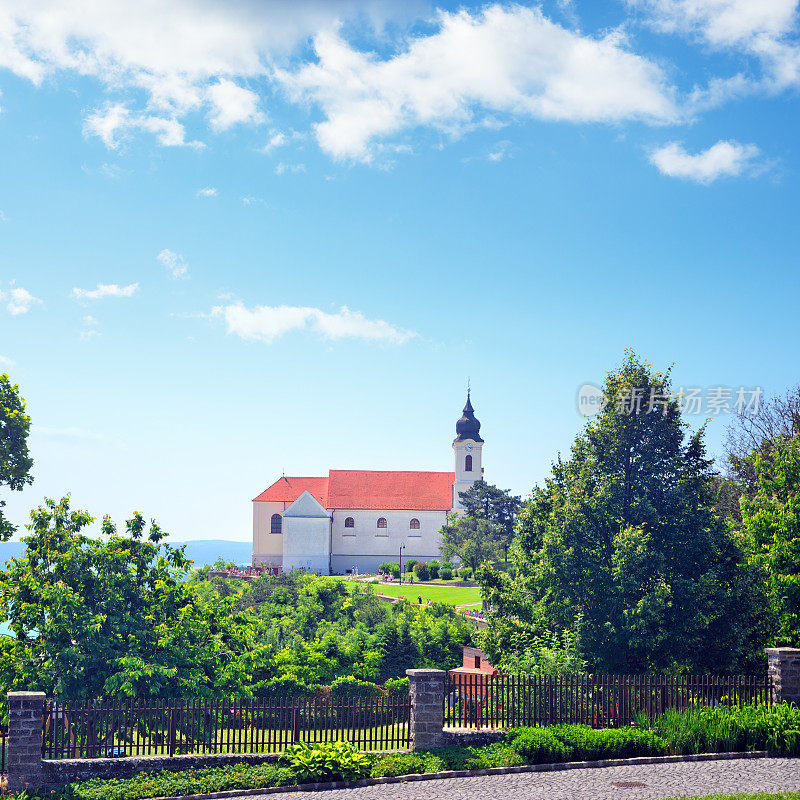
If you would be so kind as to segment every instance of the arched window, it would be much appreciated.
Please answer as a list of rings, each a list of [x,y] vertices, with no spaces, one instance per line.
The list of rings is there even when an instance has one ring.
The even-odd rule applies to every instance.
[[[350,517],[345,518],[344,527],[346,528],[354,528],[354,518]]]
[[[282,519],[281,515],[276,513],[271,516],[271,533],[276,534],[282,534]]]
[[[420,523],[418,519],[414,518],[413,517],[410,521],[409,528],[413,530],[419,530],[420,528]]]
[[[465,459],[465,471],[470,472],[473,470],[473,462],[472,455],[467,455]]]
[[[387,520],[382,517],[377,519],[377,528],[382,529],[388,528],[387,527]]]

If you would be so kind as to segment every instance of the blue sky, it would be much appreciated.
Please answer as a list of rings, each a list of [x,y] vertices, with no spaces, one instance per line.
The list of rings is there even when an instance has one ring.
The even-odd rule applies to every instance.
[[[447,469],[468,376],[485,440],[486,479],[525,495],[584,424],[575,407],[578,386],[601,380],[631,346],[661,369],[674,362],[675,386],[762,386],[769,395],[798,383],[798,103],[800,68],[796,3],[779,0],[633,0],[629,2],[462,5],[382,2],[209,2],[182,0],[164,3],[15,2],[0,3],[0,364],[19,384],[33,419],[34,485],[8,498],[10,516],[20,524],[42,497],[72,492],[74,505],[121,519],[136,508],[159,520],[177,539],[251,537],[251,498],[281,474],[324,474],[328,468]],[[709,448],[717,454],[729,418],[719,415],[709,425]]]

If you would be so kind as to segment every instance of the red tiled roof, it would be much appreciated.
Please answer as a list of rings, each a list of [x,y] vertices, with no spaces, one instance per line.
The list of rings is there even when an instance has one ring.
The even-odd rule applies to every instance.
[[[306,489],[326,508],[332,509],[439,510],[449,511],[452,506],[452,491],[455,475],[451,472],[441,472],[342,470],[330,470],[328,478],[306,477],[282,477],[253,500],[292,502]]]
[[[283,476],[260,494],[252,500],[256,502],[263,502],[274,501],[291,503],[305,491],[309,491],[323,506],[327,508],[328,483],[328,477],[291,477]]]

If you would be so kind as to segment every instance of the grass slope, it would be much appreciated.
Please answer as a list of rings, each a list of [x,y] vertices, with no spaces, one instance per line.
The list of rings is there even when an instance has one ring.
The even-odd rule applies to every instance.
[[[429,599],[434,602],[446,603],[454,606],[472,603],[481,601],[480,591],[478,587],[462,586],[447,586],[427,585],[423,583],[407,584],[391,583],[393,584],[374,584],[376,593],[394,597],[403,597],[413,602],[417,602],[420,596],[424,604]]]

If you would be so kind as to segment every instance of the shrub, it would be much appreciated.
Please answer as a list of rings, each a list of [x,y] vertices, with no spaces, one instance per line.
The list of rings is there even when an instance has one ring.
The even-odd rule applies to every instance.
[[[526,764],[526,759],[506,742],[498,742],[483,747],[471,748],[473,754],[465,761],[467,769],[481,769],[497,767],[507,767],[520,766]]]
[[[382,573],[388,573],[394,576],[396,572],[397,577],[399,577],[400,571],[400,565],[396,562],[384,562],[379,565],[379,571]]]
[[[235,764],[222,767],[209,767],[176,772],[161,770],[154,772],[144,772],[128,779],[93,779],[72,784],[65,788],[62,797],[77,800],[129,800],[133,798],[146,798],[187,795],[230,790],[244,790],[294,784],[296,779],[290,769],[273,764],[252,765]]]
[[[766,749],[773,753],[788,756],[800,755],[800,708],[791,703],[783,703],[773,708],[767,705],[719,706],[715,707],[695,706],[687,710],[667,710],[661,716],[651,720],[641,716],[636,722],[637,728],[648,730],[665,740],[674,754],[687,754],[705,752],[722,752],[745,751]]]
[[[463,567],[458,570],[459,577],[463,580],[469,580],[472,576],[472,569],[468,567]]]
[[[455,567],[453,563],[447,560],[443,560],[441,563],[440,569],[449,569],[454,572],[455,568]]]
[[[335,697],[361,697],[366,698],[373,697],[381,693],[380,688],[376,684],[366,681],[361,680],[353,676],[340,676],[333,680],[330,688],[331,694]]]
[[[380,756],[373,765],[370,773],[371,777],[392,777],[401,775],[426,773],[444,771],[447,767],[446,763],[432,752],[423,752],[421,753],[393,753]]]
[[[409,694],[410,681],[408,677],[392,679],[385,680],[384,688],[388,693],[390,697],[403,697]]]
[[[429,565],[425,562],[419,562],[414,565],[414,574],[419,581],[425,581],[429,580],[430,576]]]
[[[413,572],[414,566],[419,562],[415,559],[409,559],[406,561],[405,572],[409,573]]]
[[[281,762],[287,765],[298,782],[321,782],[339,780],[353,781],[368,776],[371,770],[374,758],[368,754],[360,751],[351,742],[337,741],[331,742],[317,743],[313,745],[302,743],[293,744],[286,748],[281,758]]]
[[[433,580],[438,579],[439,576],[440,566],[439,562],[436,560],[432,560],[428,565],[430,577]]]
[[[453,576],[453,570],[442,566],[439,570],[439,577],[443,580],[451,580]]]
[[[565,761],[570,759],[572,755],[572,749],[563,743],[548,728],[532,728],[528,727],[515,729],[509,732],[506,737],[506,743],[529,763],[545,763]]]
[[[575,760],[594,760],[612,758],[624,758],[651,755],[664,755],[668,749],[667,743],[650,731],[627,728],[596,730],[584,725],[555,725],[547,729],[566,746]]]

